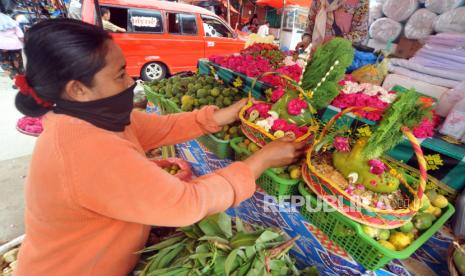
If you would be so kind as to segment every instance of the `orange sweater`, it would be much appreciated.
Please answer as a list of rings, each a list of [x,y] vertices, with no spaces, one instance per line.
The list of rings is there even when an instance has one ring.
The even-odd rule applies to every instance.
[[[44,131],[38,140],[34,150],[26,185],[26,238],[20,250],[16,275],[57,275],[61,276],[86,275],[127,275],[134,267],[139,258],[134,252],[142,249],[148,237],[150,225],[169,226],[185,226],[196,222],[208,215],[220,212],[250,197],[256,188],[252,171],[243,163],[238,162],[187,183],[176,178],[146,159],[144,154],[146,150],[166,145],[180,143],[220,129],[213,119],[214,107],[207,107],[197,111],[165,116],[157,116],[134,111],[131,118],[131,125],[127,127],[122,135],[95,127],[87,122],[64,115],[58,115],[51,112],[44,117]]]

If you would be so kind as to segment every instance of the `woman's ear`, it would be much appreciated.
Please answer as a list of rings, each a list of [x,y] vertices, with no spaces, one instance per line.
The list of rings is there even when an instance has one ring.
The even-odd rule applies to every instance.
[[[77,101],[84,102],[93,100],[92,95],[93,97],[93,94],[91,90],[86,86],[79,81],[75,80],[70,80],[65,86],[65,90],[63,96],[64,100]]]

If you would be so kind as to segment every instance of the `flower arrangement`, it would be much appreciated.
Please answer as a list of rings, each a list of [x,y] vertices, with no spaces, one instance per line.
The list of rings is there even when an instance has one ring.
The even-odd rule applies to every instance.
[[[241,55],[250,55],[254,57],[260,56],[268,60],[270,64],[271,64],[273,68],[277,68],[281,67],[286,56],[279,48],[277,45],[266,43],[256,43],[252,45],[241,51]]]
[[[243,55],[234,55],[230,56],[211,56],[209,59],[210,61],[220,65],[221,66],[243,74],[249,77],[256,77],[264,73],[272,70],[272,66],[270,65],[269,61],[261,56]]]

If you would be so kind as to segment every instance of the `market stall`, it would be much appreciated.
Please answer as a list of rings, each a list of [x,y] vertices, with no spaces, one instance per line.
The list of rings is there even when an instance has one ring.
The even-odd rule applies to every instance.
[[[463,170],[463,145],[451,143],[435,133],[438,123],[436,115],[431,111],[439,100],[399,86],[387,90],[377,84],[363,81],[368,76],[357,71],[364,66],[377,64],[377,57],[368,62],[343,39],[336,39],[317,51],[308,62],[288,53],[280,52],[275,45],[255,44],[241,52],[239,56],[215,57],[199,61],[199,74],[198,87],[189,84],[193,78],[182,84],[182,78],[145,86],[147,97],[152,103],[147,108],[147,112],[167,113],[185,111],[208,104],[227,106],[232,100],[249,95],[259,101],[246,107],[241,113],[241,126],[232,125],[205,141],[205,137],[175,146],[177,156],[189,162],[195,175],[203,175],[228,165],[234,160],[242,160],[268,142],[286,134],[292,134],[298,140],[307,140],[312,145],[303,163],[283,168],[269,169],[257,181],[259,188],[254,196],[237,207],[228,211],[229,215],[239,217],[248,223],[276,227],[286,232],[290,238],[298,236],[290,255],[297,260],[299,268],[314,266],[323,274],[363,275],[372,270],[377,275],[410,275],[414,273],[431,273],[444,274],[448,272],[446,253],[454,238],[446,222],[454,214],[453,200],[464,186],[463,179],[454,174]],[[357,165],[349,171],[357,171],[358,182],[349,177],[343,192],[338,187],[338,174],[322,170],[319,162],[331,154],[333,159],[346,158],[343,153],[351,149],[352,162],[356,164],[358,143],[368,137],[382,139],[382,143],[367,143],[378,156],[388,153],[389,157],[370,159],[372,177],[364,173],[365,165]],[[390,192],[400,193],[393,197],[404,197],[403,193],[412,193],[410,207],[397,207],[390,211],[377,199],[363,197],[367,190],[373,196],[391,198]],[[350,212],[325,198],[335,191],[351,200],[357,198],[365,202],[360,213]],[[394,110],[401,107],[411,106],[412,116],[418,119],[403,136],[399,126],[409,120]],[[392,182],[382,182],[393,177],[399,178],[407,190],[391,189]],[[326,203],[335,212],[315,211],[316,203]],[[386,163],[390,170],[383,169],[377,174],[384,176],[374,182],[377,168],[384,168]],[[184,85],[188,89],[187,95],[176,94]],[[396,136],[392,141],[384,140],[385,135]],[[294,114],[290,108],[290,104],[297,110]],[[382,131],[398,128],[397,132]],[[340,171],[349,165],[346,161]]]

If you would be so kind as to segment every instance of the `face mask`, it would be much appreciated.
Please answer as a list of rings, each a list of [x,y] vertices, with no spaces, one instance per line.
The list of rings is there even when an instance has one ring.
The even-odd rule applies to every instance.
[[[125,127],[130,124],[130,115],[133,108],[133,101],[135,84],[116,95],[102,99],[86,102],[69,101],[63,100],[58,100],[53,110],[58,114],[63,114],[78,118],[88,122],[100,128],[106,129],[106,130],[119,132],[124,131]]]

